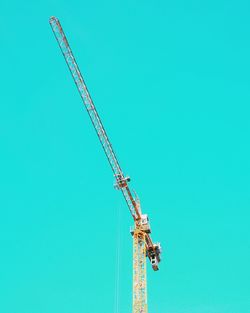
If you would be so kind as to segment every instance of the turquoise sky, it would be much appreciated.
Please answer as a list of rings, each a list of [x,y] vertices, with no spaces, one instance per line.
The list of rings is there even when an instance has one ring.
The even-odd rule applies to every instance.
[[[0,313],[87,313],[114,312],[115,278],[117,273],[116,260],[119,232],[121,253],[119,294],[120,298],[119,313],[131,312],[132,288],[132,240],[129,231],[132,220],[121,194],[113,189],[113,176],[48,23],[49,17],[54,14],[59,17],[125,173],[132,177],[131,187],[140,195],[143,211],[150,216],[154,240],[162,243],[163,253],[160,271],[155,274],[148,265],[148,291],[149,313],[250,313],[250,194],[249,104],[250,100],[250,2],[245,0],[177,1],[150,0],[104,1],[53,0],[34,1],[0,0],[1,55],[0,136]],[[120,210],[121,224],[117,217]]]

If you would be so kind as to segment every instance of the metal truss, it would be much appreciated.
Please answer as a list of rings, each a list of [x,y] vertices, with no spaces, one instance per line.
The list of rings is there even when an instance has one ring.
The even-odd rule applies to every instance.
[[[133,309],[132,313],[148,313],[147,300],[147,293],[146,270],[146,252],[145,237],[145,233],[139,229],[135,229],[133,237]]]
[[[135,199],[133,197],[128,185],[129,178],[124,176],[116,156],[103,125],[96,109],[87,88],[82,75],[72,52],[65,34],[63,30],[59,20],[55,17],[51,17],[49,21],[54,34],[57,41],[73,78],[90,118],[101,143],[103,148],[111,167],[115,177],[116,181],[116,185],[118,189],[121,189],[130,211],[134,219],[140,219],[140,212],[138,211]]]
[[[132,195],[128,185],[130,178],[124,176],[118,161],[103,125],[95,107],[76,61],[70,47],[59,20],[55,17],[51,17],[49,22],[70,71],[83,102],[103,148],[113,172],[116,182],[115,187],[120,190],[121,190],[134,220],[135,226],[131,233],[133,236],[133,313],[148,313],[147,302],[146,262],[146,257],[148,257],[154,270],[158,270],[158,264],[160,261],[160,255],[161,251],[160,244],[153,244],[150,234],[151,232],[148,221],[147,215],[142,214],[139,201],[137,197]]]

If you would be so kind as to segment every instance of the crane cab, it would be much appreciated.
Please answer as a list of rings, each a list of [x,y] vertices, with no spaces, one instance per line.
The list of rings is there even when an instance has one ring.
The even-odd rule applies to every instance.
[[[152,233],[151,232],[150,224],[149,223],[149,219],[147,214],[142,214],[140,220],[136,222],[137,225],[135,227],[148,234]],[[136,228],[132,227],[131,226],[130,231],[133,237],[134,233],[134,229]]]
[[[151,230],[148,216],[147,214],[143,214],[141,215],[140,226],[141,230],[145,231],[147,233],[151,233]]]

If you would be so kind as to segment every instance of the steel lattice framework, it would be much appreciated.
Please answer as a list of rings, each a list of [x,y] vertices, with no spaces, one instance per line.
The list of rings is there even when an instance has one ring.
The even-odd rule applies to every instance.
[[[72,52],[67,39],[62,28],[59,20],[55,17],[50,17],[50,24],[54,33],[73,78],[85,106],[101,143],[111,167],[116,179],[117,187],[122,190],[123,194],[128,206],[131,213],[134,219],[140,219],[140,214],[136,201],[133,197],[127,183],[128,179],[124,176],[111,144],[109,140],[103,125],[96,109],[87,88],[82,75]]]
[[[133,313],[147,313],[146,262],[146,256],[148,257],[154,270],[158,270],[158,264],[160,261],[160,255],[161,251],[160,244],[153,244],[150,235],[151,232],[147,215],[141,213],[140,203],[138,199],[133,197],[128,185],[130,178],[125,176],[122,171],[117,158],[108,137],[86,85],[68,42],[61,25],[59,21],[56,17],[51,17],[49,22],[73,78],[92,123],[98,136],[104,151],[114,174],[116,182],[116,188],[121,190],[134,220],[134,227],[131,232],[133,236]]]
[[[147,291],[146,270],[146,254],[145,237],[145,233],[136,228],[133,237],[133,313],[148,313],[147,302]]]

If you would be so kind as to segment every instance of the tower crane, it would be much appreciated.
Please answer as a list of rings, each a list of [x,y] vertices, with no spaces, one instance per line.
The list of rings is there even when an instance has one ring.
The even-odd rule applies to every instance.
[[[147,214],[143,214],[141,209],[140,202],[137,196],[132,193],[129,187],[130,177],[124,175],[112,146],[103,125],[99,115],[93,102],[84,80],[73,54],[65,34],[58,18],[52,16],[49,21],[54,34],[63,55],[82,99],[84,105],[86,109],[97,134],[103,149],[109,162],[115,178],[115,185],[116,189],[121,190],[134,222],[134,226],[131,229],[131,233],[133,237],[133,313],[148,313],[147,302],[146,262],[146,258],[148,258],[155,272],[159,269],[158,265],[160,261],[161,248],[160,243],[153,243],[151,236],[151,230]]]

